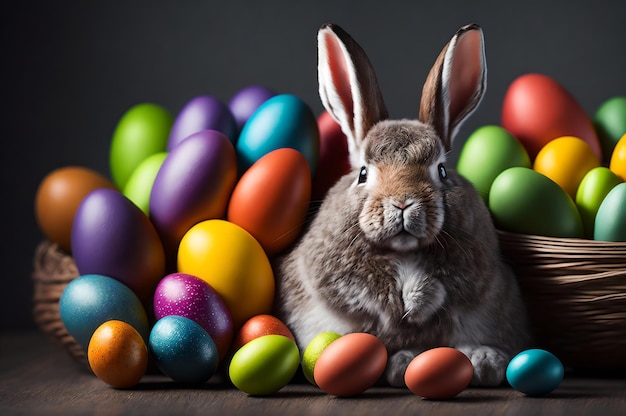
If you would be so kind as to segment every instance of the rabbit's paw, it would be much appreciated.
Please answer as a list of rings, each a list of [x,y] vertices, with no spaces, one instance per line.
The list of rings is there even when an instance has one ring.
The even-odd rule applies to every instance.
[[[474,368],[474,374],[471,383],[472,386],[498,386],[504,381],[506,369],[508,361],[504,353],[494,348],[486,346],[458,346],[457,349],[464,353],[470,360]]]

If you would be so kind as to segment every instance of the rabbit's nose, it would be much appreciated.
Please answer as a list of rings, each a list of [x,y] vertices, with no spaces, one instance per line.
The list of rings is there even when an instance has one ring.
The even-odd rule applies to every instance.
[[[411,206],[416,202],[412,200],[406,200],[404,201],[395,201],[392,205],[400,210],[403,211]]]

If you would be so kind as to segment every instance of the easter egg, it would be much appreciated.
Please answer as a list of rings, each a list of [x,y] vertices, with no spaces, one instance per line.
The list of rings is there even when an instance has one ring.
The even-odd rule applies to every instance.
[[[250,395],[262,396],[272,394],[284,387],[293,377],[298,369],[300,357],[298,348],[292,340],[282,335],[265,335],[251,341],[239,349],[232,357],[228,371],[230,379],[236,388]]]
[[[571,94],[564,87],[551,77],[542,74],[533,73],[520,76],[512,82],[506,92],[502,106],[501,125],[524,145],[532,161],[542,147],[553,139],[564,136],[574,136],[580,138],[588,143],[598,159],[602,161],[602,150],[592,122],[585,111]]]
[[[138,331],[146,343],[149,335],[149,325],[146,312],[140,300],[127,286],[112,278],[101,275],[89,274],[91,275],[82,275],[70,281],[61,294],[59,302],[60,316],[63,323],[68,332],[85,351],[87,351],[90,340],[95,330],[103,323],[110,320],[119,320],[127,323]]]
[[[224,217],[229,198],[237,180],[236,158],[233,145],[223,133],[212,130],[205,130],[192,135],[173,149],[166,158],[156,176],[150,196],[150,217],[164,244],[169,264],[175,258],[177,248],[183,235],[194,225],[204,220]]]
[[[157,366],[164,374],[176,382],[189,383],[202,383],[207,381],[217,372],[218,362],[218,351],[214,342],[207,332],[197,323],[190,319],[180,316],[165,316],[157,321],[152,328],[149,339],[149,344]]]
[[[304,351],[302,357],[302,363],[301,363],[303,374],[308,381],[313,385],[317,385],[314,378],[314,369],[318,359],[322,352],[334,341],[341,337],[341,335],[337,333],[328,331],[329,332],[324,332],[317,335],[309,342]]]
[[[230,312],[221,297],[210,285],[200,278],[191,275],[180,273],[174,273],[166,276],[160,281],[155,291],[153,306],[156,319],[171,315],[183,316],[192,320],[201,325],[207,332],[215,343],[218,350],[220,359],[224,357],[230,348],[233,337],[233,324]]]
[[[237,127],[235,119],[227,106],[215,97],[208,95],[200,95],[190,100],[179,112],[174,121],[168,138],[166,150],[170,151],[193,134],[205,130],[212,130],[219,131],[234,143],[237,135]]]
[[[300,98],[290,94],[282,94],[273,97],[266,101],[251,115],[241,131],[236,146],[240,174],[244,172],[259,159],[270,151],[285,147],[293,148],[301,152],[308,161],[309,167],[313,170],[317,165],[319,154],[319,133],[316,120],[310,108]]]
[[[315,170],[312,187],[312,199],[316,201],[322,200],[330,188],[343,176],[351,171],[351,165],[349,159],[347,138],[340,126],[327,111],[323,111],[317,119],[317,123],[320,137],[320,144],[318,164]]]
[[[123,189],[122,193],[143,211],[147,215],[149,215],[149,207],[150,195],[155,178],[168,153],[166,152],[159,152],[147,157],[144,161],[139,164],[130,176]]]
[[[327,393],[336,396],[354,396],[360,394],[375,384],[382,375],[387,364],[387,351],[383,343],[376,336],[366,333],[350,333],[339,338],[328,345],[319,356],[314,368],[314,380],[318,387]]]
[[[615,147],[611,157],[609,166],[610,170],[620,177],[624,181],[626,181],[626,132],[620,139]]]
[[[470,359],[457,349],[446,347],[439,347],[425,351],[414,358],[406,369],[405,376],[405,382],[410,391],[419,396],[427,399],[436,400],[449,399],[459,394],[468,386],[472,379],[474,370]]]
[[[594,230],[594,239],[601,241],[626,242],[626,183],[620,183],[611,190],[606,196],[598,209],[596,216]]]
[[[251,85],[240,90],[235,94],[233,96],[228,103],[228,107],[233,115],[237,125],[239,132],[250,117],[258,108],[262,104],[269,99],[276,95],[276,93],[270,89],[266,87],[258,85]]]
[[[580,183],[576,195],[575,201],[583,223],[586,238],[593,238],[594,230],[594,225],[597,212],[603,200],[610,191],[623,181],[606,167],[596,167],[588,172]]]
[[[273,315],[265,314],[260,314],[249,319],[241,326],[233,343],[233,350],[237,350],[254,339],[266,335],[283,335],[290,339],[295,343],[296,342],[294,336],[287,326],[279,319]]]
[[[506,379],[513,388],[529,396],[541,396],[550,393],[559,386],[562,381],[564,373],[564,367],[558,358],[550,352],[540,349],[529,349],[521,352],[512,359],[509,363],[506,370]]]
[[[282,148],[270,152],[259,159],[244,173],[233,190],[227,210],[227,220],[236,224],[247,230],[262,246],[269,256],[279,253],[291,244],[299,235],[306,218],[311,195],[311,176],[307,161],[300,152],[291,148]]]
[[[584,176],[592,169],[600,166],[600,162],[593,152],[590,146],[584,141],[576,137],[570,136],[564,136],[553,140],[546,144],[539,152],[536,157],[533,165],[533,169],[553,180],[573,198],[575,198],[578,187]]]
[[[178,253],[178,271],[196,276],[204,280],[215,289],[225,302],[233,319],[234,327],[237,331],[245,321],[258,314],[270,313],[273,305],[275,285],[273,272],[268,258],[260,244],[246,231],[235,224],[222,220],[206,220],[195,225],[182,237]]]
[[[520,142],[502,127],[494,125],[489,125],[478,128],[467,139],[461,150],[457,164],[457,172],[462,175],[472,183],[485,202],[487,202],[490,188],[495,177],[508,168],[517,166],[530,168],[531,164],[529,157],[525,149]]]
[[[139,164],[150,155],[165,151],[170,131],[173,121],[173,117],[168,110],[158,105],[150,103],[140,103],[127,110],[118,122],[112,137],[109,159],[111,174],[114,182],[120,189],[124,188],[128,179]]]
[[[572,199],[562,188],[549,178],[531,169],[520,167],[514,167],[506,170],[497,176],[492,185],[489,196],[489,207],[496,225],[499,229],[517,233],[557,237],[582,238],[584,234],[582,222],[576,206]]]
[[[48,239],[56,243],[65,251],[71,254],[71,232],[75,214],[81,202],[91,191],[101,188],[116,189],[115,185],[102,175],[95,171],[87,168],[75,166],[69,166],[56,169],[45,176],[37,190],[35,200],[35,213],[38,226]]]
[[[603,155],[606,162],[610,160],[613,150],[620,139],[626,132],[626,96],[615,96],[602,103],[594,115],[593,122],[602,146]]]
[[[73,222],[72,235],[73,257],[80,274],[102,274],[116,279],[128,286],[143,302],[151,298],[155,288],[165,271],[165,261],[163,247],[156,231],[147,216],[135,205],[118,191],[109,189],[98,189],[87,195],[78,208]]]
[[[144,340],[137,330],[127,323],[117,320],[111,320],[103,323],[95,330],[90,340],[87,353],[89,365],[96,376],[110,386],[117,388],[130,388],[136,385],[146,372],[148,365],[148,350]]]

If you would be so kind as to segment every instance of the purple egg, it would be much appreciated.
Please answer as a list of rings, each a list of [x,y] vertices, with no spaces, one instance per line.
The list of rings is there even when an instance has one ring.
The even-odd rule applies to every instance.
[[[154,312],[157,320],[166,316],[177,315],[193,320],[205,329],[214,341],[217,347],[220,359],[224,357],[230,348],[234,332],[232,317],[226,305],[220,295],[205,281],[195,276],[179,273],[173,273],[164,277],[157,286],[154,296]]]
[[[151,190],[149,206],[151,219],[163,242],[165,248],[168,265],[175,265],[176,253],[180,240],[189,229],[200,221],[224,217],[228,201],[237,179],[236,153],[232,144],[224,134],[213,130],[205,130],[192,135],[170,151],[158,172]]]
[[[108,276],[121,282],[127,286],[144,302],[150,300],[158,283],[165,273],[165,263],[164,250],[156,230],[146,215],[133,203],[118,191],[110,189],[97,189],[88,194],[80,204],[73,221],[71,239],[73,245],[73,256],[80,275],[97,274]]]
[[[242,89],[235,94],[228,103],[228,106],[236,121],[238,129],[239,131],[249,118],[258,108],[262,104],[277,94],[275,92],[263,86],[253,85]]]
[[[167,150],[170,151],[191,135],[203,130],[216,130],[223,133],[227,137],[234,143],[237,135],[237,127],[236,122],[229,108],[223,103],[215,97],[207,95],[203,95],[194,98],[186,104],[177,116],[170,131],[170,135],[168,141]]]

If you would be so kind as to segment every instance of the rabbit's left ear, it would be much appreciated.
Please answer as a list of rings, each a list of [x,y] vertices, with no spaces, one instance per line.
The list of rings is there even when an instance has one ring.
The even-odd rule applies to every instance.
[[[486,89],[486,64],[482,29],[476,23],[460,28],[441,52],[430,72],[423,88],[419,114],[419,120],[434,127],[441,139],[447,151],[451,150],[453,139],[461,125],[476,108],[480,102]]]

